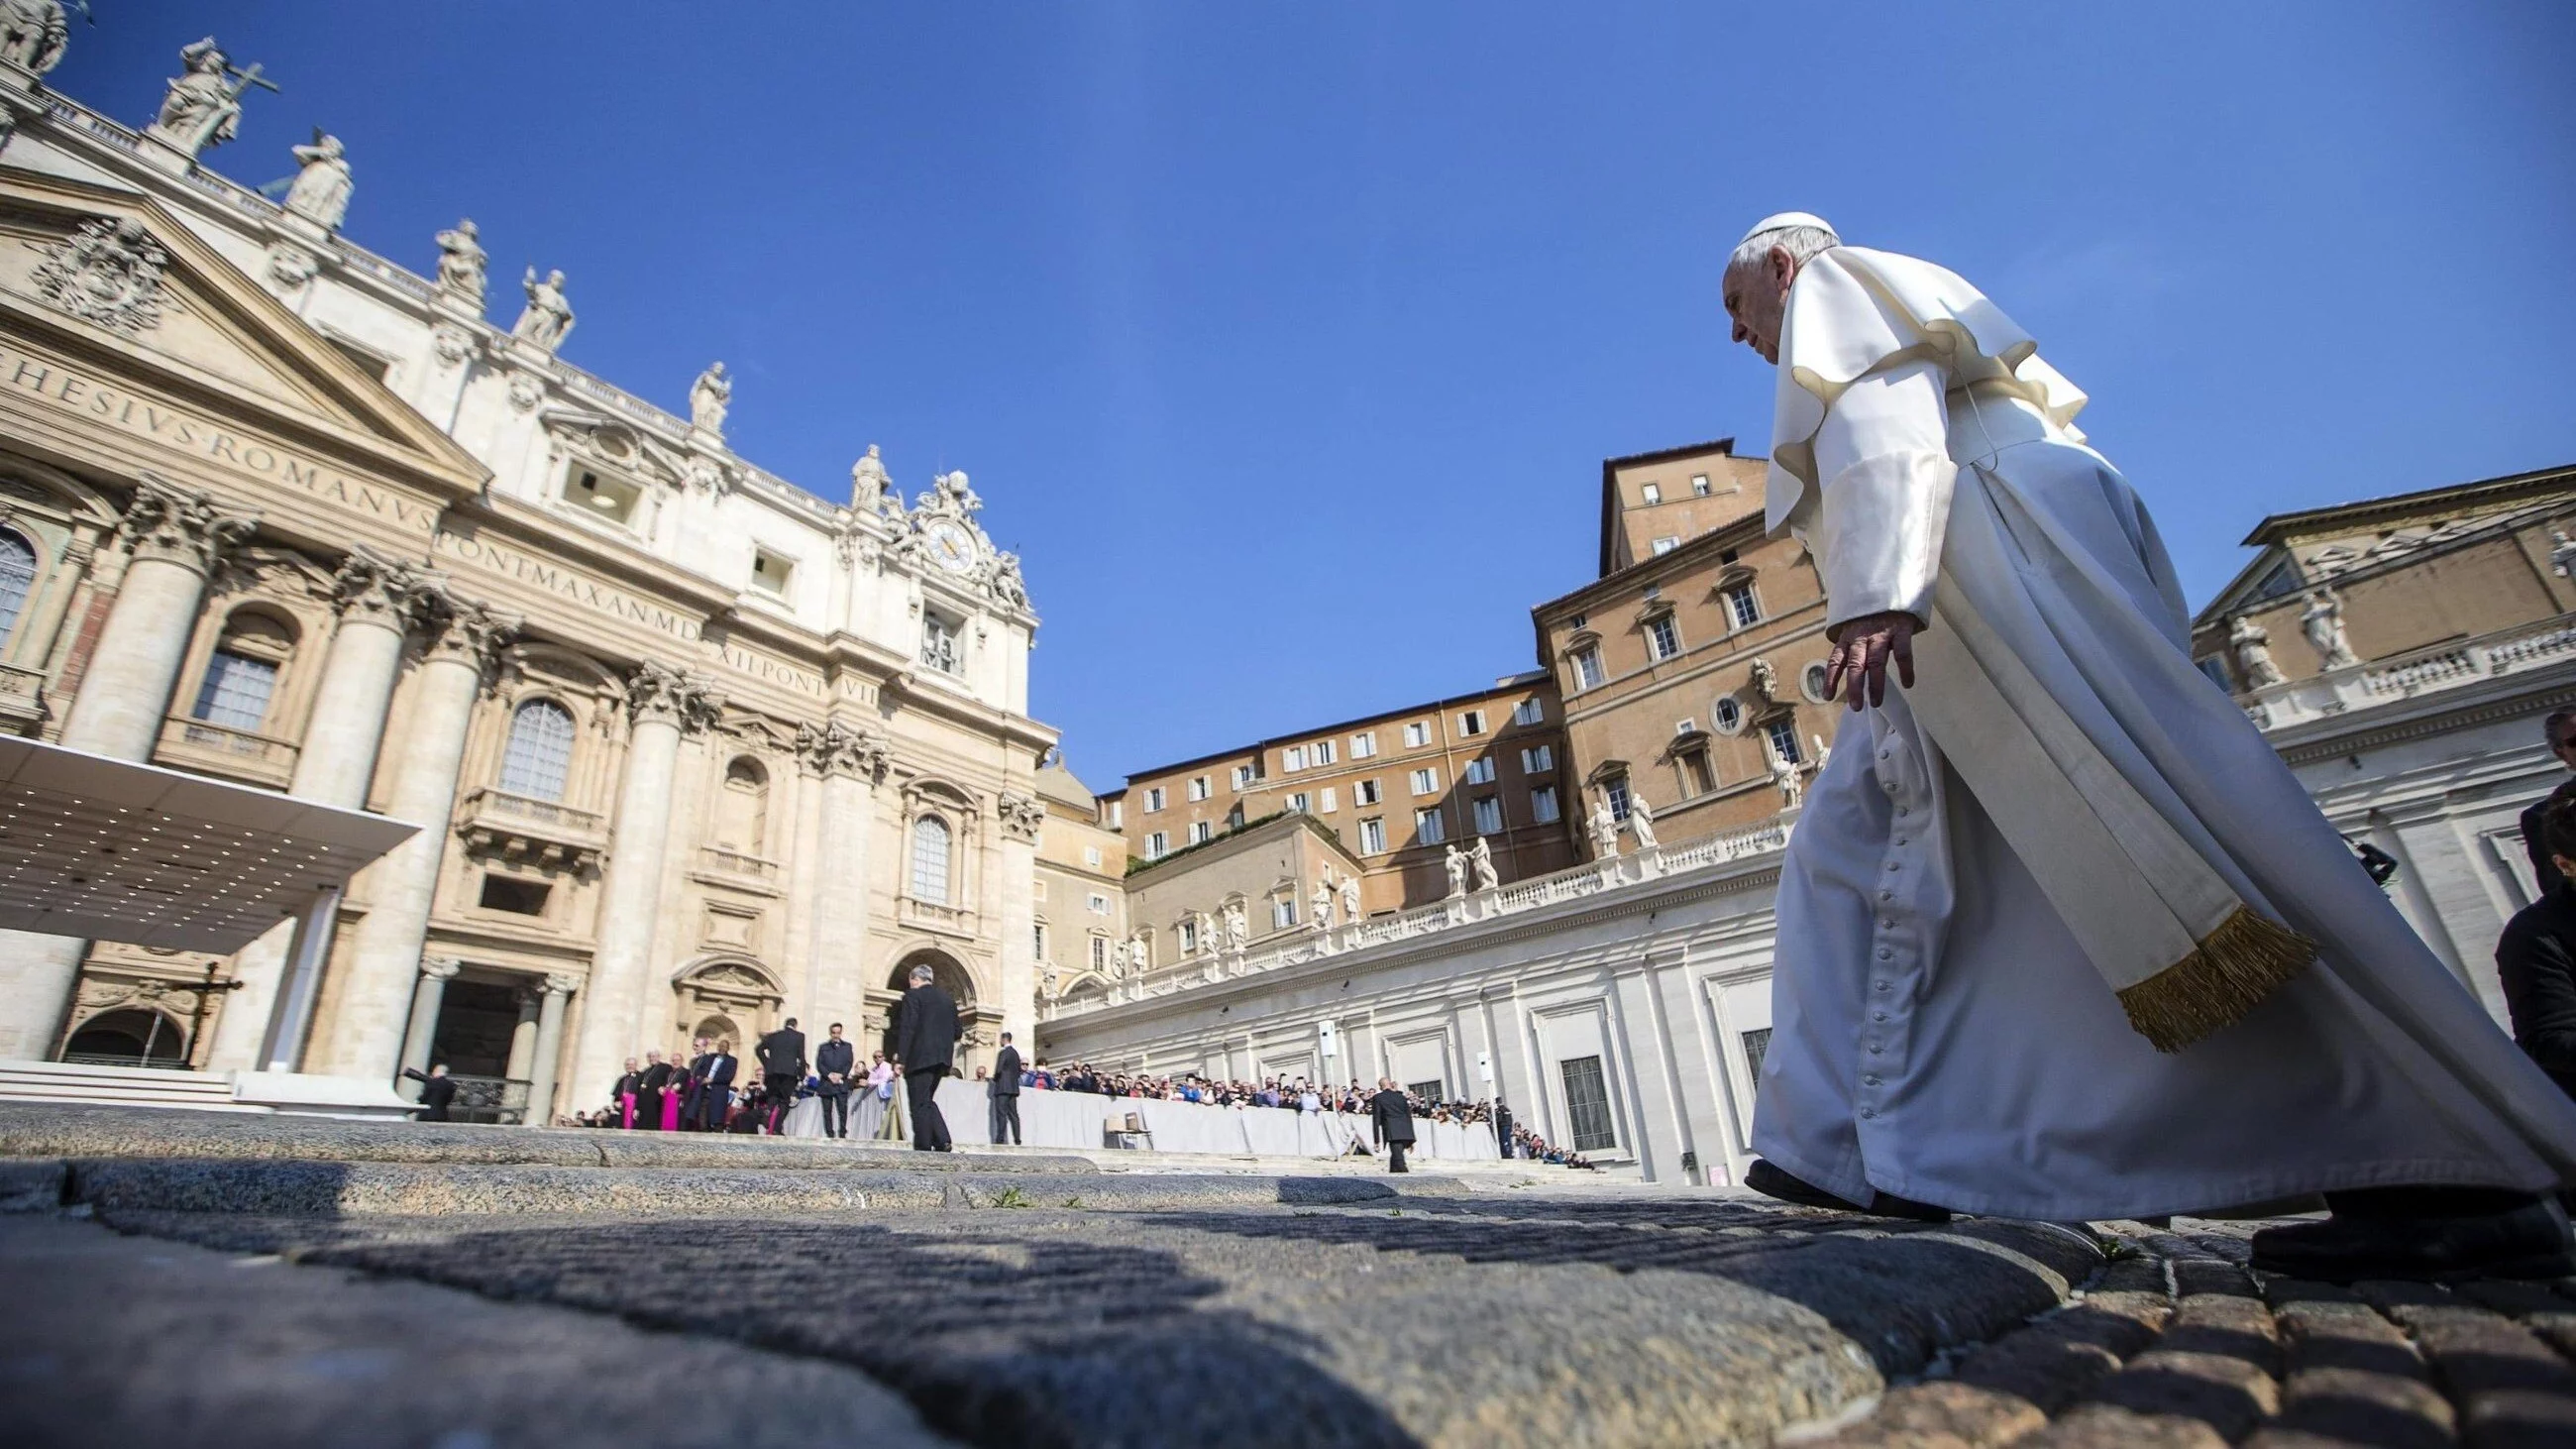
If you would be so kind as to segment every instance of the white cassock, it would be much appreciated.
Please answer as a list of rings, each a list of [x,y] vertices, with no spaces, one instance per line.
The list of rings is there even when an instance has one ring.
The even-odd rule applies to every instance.
[[[2141,1037],[2105,979],[2101,912],[2069,907],[2068,872],[2017,785],[1998,789],[1985,730],[1964,730],[1928,665],[1911,698],[1890,677],[1887,704],[1848,719],[1794,829],[1779,898],[1772,1038],[1763,1063],[1753,1139],[1759,1154],[1815,1186],[1864,1202],[1874,1189],[1967,1212],[2067,1221],[2210,1210],[2361,1186],[2456,1184],[2539,1190],[2576,1180],[2576,1106],[2528,1061],[2388,903],[2241,710],[2193,666],[2180,587],[2146,510],[2121,475],[2070,426],[2084,399],[1997,308],[1955,274],[1910,257],[1839,246],[1806,263],[1786,304],[1768,507],[1770,527],[1796,529],[1818,556],[1833,622],[1900,609],[1944,627],[1944,609],[1971,609],[2168,837],[2198,854],[2211,887],[2317,944],[2317,957],[2239,1019],[2170,1054]],[[2103,879],[2106,900],[2135,882]]]

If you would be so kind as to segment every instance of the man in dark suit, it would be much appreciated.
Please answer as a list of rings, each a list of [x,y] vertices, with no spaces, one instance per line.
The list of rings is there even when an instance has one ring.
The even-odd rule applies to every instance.
[[[1500,1155],[1507,1159],[1511,1156],[1513,1139],[1513,1118],[1506,1104],[1498,1098],[1492,1107],[1492,1124]]]
[[[765,1036],[756,1049],[763,1073],[763,1083],[768,1103],[768,1130],[773,1136],[779,1131],[784,1115],[793,1104],[807,1064],[805,1039],[794,1018],[788,1018],[780,1029]]]
[[[699,1104],[698,1126],[700,1131],[720,1132],[725,1129],[732,1101],[732,1087],[738,1068],[738,1059],[730,1053],[730,1040],[718,1040],[707,1058]]]
[[[1021,1056],[1014,1045],[1012,1033],[1003,1032],[990,1088],[991,1105],[989,1139],[996,1145],[1003,1143],[1006,1124],[1011,1145],[1021,1145],[1021,1129],[1019,1105],[1023,1067]]]
[[[815,1069],[818,1076],[817,1092],[821,1100],[824,1129],[827,1138],[846,1138],[849,1102],[855,1061],[854,1046],[844,1038],[844,1026],[836,1021],[829,1026],[829,1039],[816,1050]]]
[[[1409,1171],[1405,1161],[1405,1150],[1415,1142],[1416,1134],[1409,1104],[1403,1093],[1390,1078],[1381,1078],[1378,1091],[1371,1101],[1371,1110],[1376,1132],[1388,1155],[1390,1172],[1401,1174]]]
[[[2568,874],[2576,869],[2576,796],[2564,788],[2552,796],[2541,822],[2543,844],[2551,862],[2544,895],[2509,921],[2495,954],[2516,1043],[2565,1091],[2576,1098],[2576,879]]]
[[[711,1051],[710,1043],[705,1036],[693,1038],[693,1054],[685,1068],[676,1073],[675,1086],[682,1096],[677,1126],[683,1131],[697,1131],[703,1104],[705,1067]]]
[[[939,1082],[951,1072],[958,1025],[956,1004],[950,994],[935,984],[935,974],[929,965],[915,965],[909,975],[909,989],[896,1005],[893,1031],[897,1058],[903,1066],[908,1104],[912,1115],[916,1151],[952,1151],[951,1137],[934,1097]]]
[[[458,1089],[456,1082],[450,1078],[445,1063],[434,1063],[426,1074],[415,1068],[404,1068],[402,1076],[422,1083],[421,1108],[415,1120],[443,1122],[451,1120],[449,1110]]]
[[[2542,819],[2544,811],[2557,792],[2526,808],[2519,816],[2519,826],[2536,883],[2536,898],[2545,897],[2557,889],[2560,878],[2552,863],[2543,836]],[[2566,768],[2576,771],[2576,709],[2561,709],[2551,713],[2544,721],[2544,733],[2550,753]]]
[[[661,1131],[664,1119],[664,1099],[667,1091],[672,1085],[673,1069],[657,1050],[646,1053],[646,1066],[641,1076],[637,1110],[637,1127],[642,1130]]]

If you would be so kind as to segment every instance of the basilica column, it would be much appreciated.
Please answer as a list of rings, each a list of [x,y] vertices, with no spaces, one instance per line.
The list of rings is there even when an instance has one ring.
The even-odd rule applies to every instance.
[[[432,590],[419,571],[360,549],[344,561],[334,580],[338,615],[288,794],[345,809],[364,810],[401,664],[408,626],[431,603]],[[284,924],[243,950],[235,961],[235,978],[244,984],[225,1005],[217,1024],[208,1068],[220,1071],[268,1066],[256,1059],[274,1009],[276,994],[294,928]]]
[[[532,985],[514,989],[513,1000],[518,1010],[518,1019],[514,1025],[503,1074],[505,1081],[529,1082],[535,1060],[535,1050],[543,993]]]
[[[398,1065],[437,880],[445,849],[471,713],[501,646],[515,630],[516,623],[472,604],[451,603],[436,610],[427,628],[426,652],[405,700],[408,732],[387,793],[387,814],[423,826],[369,870],[369,908],[356,929],[336,1018],[328,1034],[310,1042],[304,1056],[306,1071],[381,1081],[393,1080]]]
[[[704,681],[648,660],[630,676],[628,695],[632,724],[588,988],[589,1003],[575,1053],[571,1087],[578,1101],[605,1100],[628,1054],[639,1054],[637,1040],[660,901],[678,753],[683,734],[701,732],[714,724],[723,700]]]
[[[146,474],[120,525],[119,536],[131,555],[120,589],[100,634],[60,739],[66,746],[124,760],[146,760],[155,746],[185,652],[201,609],[207,581],[222,551],[249,536],[256,520],[222,514],[209,495],[184,491]],[[86,941],[76,938],[0,930],[0,1059],[42,1059],[50,1052],[70,1006]]]
[[[834,748],[830,727],[810,724],[799,725],[795,748],[798,771],[794,831],[786,861],[788,902],[819,901],[827,878],[821,870],[824,783]],[[816,909],[789,909],[786,914],[782,961],[788,994],[786,1014],[810,1020],[816,1013],[820,999],[820,966],[814,945]]]
[[[462,963],[452,958],[426,955],[420,960],[418,979],[413,992],[409,1023],[402,1051],[402,1068],[427,1072],[446,982],[458,975]],[[407,1100],[420,1100],[422,1084],[407,1078],[396,1081],[395,1091]]]
[[[816,984],[809,1027],[820,1033],[831,1020],[842,1020],[855,1040],[863,1030],[869,880],[867,862],[869,837],[875,822],[874,789],[886,766],[888,750],[881,736],[833,721],[823,729],[818,754],[823,764],[820,879],[813,899],[812,972]]]
[[[579,977],[551,973],[545,980],[529,1077],[530,1087],[523,1122],[527,1125],[550,1126],[557,1081],[561,1074],[561,1052],[564,1016],[569,997],[582,984]]]
[[[1001,941],[1002,1030],[1010,1032],[1025,1058],[1033,1058],[1037,978],[1035,951],[1034,878],[1037,840],[1045,818],[1044,804],[1032,796],[1005,792],[997,801],[1000,826],[998,891]]]

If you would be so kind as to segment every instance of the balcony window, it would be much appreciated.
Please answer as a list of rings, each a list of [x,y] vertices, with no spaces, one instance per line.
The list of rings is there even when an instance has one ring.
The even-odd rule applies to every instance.
[[[946,821],[935,815],[925,815],[916,819],[912,827],[910,893],[915,900],[933,904],[946,904],[948,900],[952,832]]]
[[[1766,726],[1765,732],[1771,748],[1783,762],[1795,765],[1803,760],[1797,735],[1793,725],[1787,721],[1775,721]]]
[[[571,712],[549,699],[527,701],[514,714],[505,748],[500,787],[504,792],[549,801],[561,801],[566,789],[575,730]]]
[[[1651,655],[1659,661],[1672,658],[1681,651],[1676,622],[1671,614],[1664,614],[1651,621],[1646,628]]]
[[[14,531],[0,528],[0,644],[5,644],[32,588],[36,572],[36,553],[30,543]]]
[[[925,612],[920,661],[928,667],[953,675],[962,673],[962,654],[955,622],[934,612]]]
[[[1614,819],[1622,823],[1626,821],[1630,812],[1630,794],[1628,782],[1623,775],[1610,779],[1603,787],[1605,796],[1610,806]]]
[[[272,697],[278,671],[275,663],[220,648],[210,657],[192,713],[193,718],[231,729],[257,731]]]

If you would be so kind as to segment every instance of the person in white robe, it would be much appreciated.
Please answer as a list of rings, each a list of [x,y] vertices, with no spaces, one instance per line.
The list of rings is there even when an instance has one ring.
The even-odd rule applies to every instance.
[[[1756,1101],[1752,1187],[1811,1204],[1937,1219],[1951,1210],[2068,1222],[2326,1201],[2333,1216],[2258,1234],[2257,1266],[2329,1277],[2571,1272],[2567,1220],[2547,1191],[2576,1180],[2576,1107],[2524,1058],[2390,905],[2239,708],[2192,665],[2183,595],[2146,507],[2072,422],[2086,399],[2003,312],[1959,276],[1919,259],[1845,245],[1819,217],[1789,212],[1756,225],[1729,260],[1723,289],[1735,336],[1779,368],[1766,522],[1800,535],[1816,558],[1828,597],[1829,691],[1855,709],[1808,794],[1780,886],[1772,1032]]]

